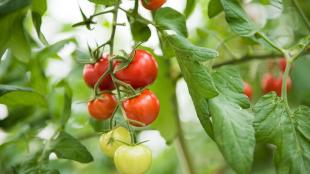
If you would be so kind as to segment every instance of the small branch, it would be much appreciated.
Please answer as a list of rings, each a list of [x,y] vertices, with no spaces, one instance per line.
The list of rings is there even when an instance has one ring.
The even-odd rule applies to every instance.
[[[115,5],[113,13],[113,26],[111,36],[109,40],[110,42],[109,41],[110,49],[110,56],[114,55],[113,54],[114,44],[114,39],[116,31],[117,25],[118,11],[120,4],[120,0],[118,0]]]
[[[285,50],[280,47],[276,45],[275,44],[275,43],[268,38],[264,33],[258,32],[254,35],[257,37],[261,38],[266,42],[272,47],[276,50],[283,54],[285,54]]]
[[[292,0],[292,3],[301,17],[305,24],[308,30],[310,31],[310,23],[307,17],[304,13],[302,9],[297,1],[298,0]]]
[[[274,58],[279,58],[284,55],[280,54],[265,54],[263,55],[250,55],[244,56],[241,58],[240,59],[236,59],[225,61],[224,62],[213,65],[213,68],[218,68],[225,65],[234,65],[247,62],[254,60],[262,60]]]

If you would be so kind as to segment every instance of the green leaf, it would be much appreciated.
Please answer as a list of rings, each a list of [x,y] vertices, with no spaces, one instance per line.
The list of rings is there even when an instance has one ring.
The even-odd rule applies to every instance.
[[[229,24],[232,30],[236,33],[241,36],[247,37],[251,36],[255,34],[257,30],[257,28],[253,22],[251,21],[242,8],[238,0],[221,0],[222,5],[225,13],[226,20]]]
[[[221,3],[221,0],[212,0],[209,2],[208,9],[208,14],[209,18],[212,18],[216,16],[223,11],[223,7]]]
[[[220,93],[223,94],[223,97],[226,97],[227,100],[237,104],[243,108],[249,108],[250,104],[248,98],[243,92],[243,82],[239,73],[239,72],[232,68],[221,68],[213,73],[212,75],[215,82],[217,88]]]
[[[150,37],[151,36],[151,32],[149,28],[146,24],[143,23],[138,21],[134,21],[130,26],[131,26],[131,31],[133,38],[136,42],[143,42],[147,41]]]
[[[208,60],[210,60],[217,56],[217,52],[213,50],[206,48],[196,46],[192,44],[184,38],[176,35],[168,36],[167,35],[167,39],[175,52],[182,74],[188,86],[189,91],[196,109],[197,114],[205,130],[211,137],[213,136],[211,124],[209,118],[208,108],[207,104],[207,100],[214,97],[218,95],[218,93],[212,78],[206,67],[202,63]]]
[[[31,50],[30,43],[27,37],[26,31],[23,25],[23,23],[24,17],[19,17],[19,18],[15,20],[14,27],[13,26],[11,30],[12,34],[11,37],[8,43],[8,46],[11,50],[13,55],[18,58],[18,60],[22,61],[23,62],[28,62],[31,57]]]
[[[0,17],[0,52],[0,57],[2,57],[2,55],[7,48],[7,44],[10,39],[11,35],[12,35],[12,31],[14,28],[14,24],[16,19],[19,18],[23,14],[19,11],[16,11],[16,12],[8,14],[3,17]]]
[[[60,158],[66,159],[73,160],[83,163],[88,163],[94,160],[93,159],[93,158],[89,151],[87,150],[85,146],[80,143],[79,141],[69,134],[63,131],[61,131],[56,139],[52,142],[51,147],[51,151],[55,153],[56,153],[57,157]]]
[[[2,1],[0,4],[0,18],[7,14],[18,10],[26,7],[30,5],[31,4],[31,0],[9,0],[5,1]]]
[[[256,132],[256,136],[258,141],[273,144],[277,146],[275,153],[275,161],[277,169],[277,173],[286,174],[293,173],[306,174],[310,169],[310,116],[310,108],[305,106],[299,106],[294,112],[290,112],[286,109],[284,101],[274,93],[270,93],[262,97],[257,103],[253,109],[256,116],[255,118],[254,125]]]
[[[67,81],[65,80],[63,80],[57,84],[57,87],[63,87],[64,89],[64,96],[63,100],[64,100],[63,108],[62,121],[61,123],[64,128],[66,123],[71,115],[72,96],[73,96],[71,87],[69,85]]]
[[[32,11],[31,16],[32,14],[32,20],[36,30],[38,37],[41,41],[43,44],[48,45],[48,43],[45,37],[41,31],[42,16],[43,16],[47,9],[47,4],[46,0],[33,0],[32,3],[32,7],[31,5]]]
[[[224,96],[222,94],[214,98],[209,101],[209,108],[212,118],[215,141],[223,154],[225,158],[232,168],[239,174],[246,174],[250,173],[254,155],[255,139],[254,128],[252,127],[253,115],[247,111],[242,109],[239,105],[228,100],[228,97]]]
[[[164,57],[158,57],[157,60],[159,68],[158,74],[155,83],[151,85],[150,89],[154,92],[160,101],[160,112],[158,117],[154,123],[150,126],[153,128],[160,131],[161,134],[165,139],[167,143],[168,144],[172,143],[177,134],[178,129],[177,128],[177,123],[176,121],[177,117],[175,109],[176,109],[175,92],[175,85],[174,85],[169,73],[170,73],[170,67],[169,62],[168,60],[163,58]]]
[[[0,103],[3,104],[15,106],[18,105],[25,105],[27,106],[32,105],[36,106],[36,105],[40,106],[45,107],[47,106],[47,102],[45,98],[41,95],[30,88],[26,88],[22,87],[7,85],[0,85]]]
[[[110,6],[114,5],[117,1],[118,0],[89,0],[89,1],[94,3],[97,4],[103,5]]]
[[[197,4],[196,0],[187,0],[186,7],[184,11],[184,13],[187,19],[190,15],[191,15],[195,8],[196,3]]]
[[[175,10],[171,8],[167,7],[163,8],[161,8],[156,11],[154,16],[154,20],[156,24],[157,28],[161,29],[162,30],[172,30],[176,32],[176,33],[185,37],[187,37],[188,33],[187,34],[186,19],[182,14]]]
[[[72,43],[70,42],[75,43],[76,43],[76,40],[73,38],[67,38],[69,39],[65,39],[52,44],[39,51],[37,54],[37,57],[41,59],[43,58],[44,59],[48,57],[58,57],[57,53],[67,44]]]

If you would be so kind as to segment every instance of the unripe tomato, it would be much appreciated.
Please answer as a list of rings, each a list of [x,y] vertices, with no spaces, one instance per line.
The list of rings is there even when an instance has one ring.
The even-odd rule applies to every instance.
[[[277,79],[272,75],[272,74],[268,73],[264,75],[262,81],[262,88],[264,93],[267,93],[275,90],[276,89],[276,85],[275,83]]]
[[[84,66],[83,75],[84,80],[88,86],[93,88],[101,76],[107,71],[108,67],[108,57],[107,55],[103,55],[102,57],[97,63],[93,64],[88,64]],[[114,85],[113,83],[110,75],[107,75],[102,81],[99,87],[102,90],[112,90],[114,89]]]
[[[111,117],[117,105],[116,97],[108,93],[103,93],[105,94],[102,94],[101,98],[98,98],[88,102],[88,110],[91,116],[95,118],[95,119],[102,120],[107,119]]]
[[[276,86],[275,90],[278,96],[281,96],[282,88],[282,84],[283,78],[281,75],[276,81],[276,83],[275,81]],[[292,81],[290,77],[287,77],[286,84],[287,92],[289,92],[291,90],[292,86]]]
[[[280,58],[282,59],[279,59],[278,65],[281,71],[284,72],[285,71],[287,62],[285,58]]]
[[[243,82],[244,86],[244,93],[247,97],[248,95],[248,97],[251,101],[252,97],[252,92],[253,94],[252,88],[250,84],[246,82]]]
[[[167,0],[141,0],[142,2],[142,4],[146,9],[151,10],[156,10],[162,6],[166,1]]]
[[[148,125],[154,121],[157,117],[160,109],[160,105],[159,101],[155,95],[152,91],[146,89],[138,96],[127,100],[123,102],[123,107],[126,113],[127,117],[131,120],[133,120]],[[132,125],[139,127],[143,125],[136,124],[138,123],[131,122]]]
[[[157,76],[158,67],[157,62],[153,56],[149,53],[144,50],[136,50],[135,53],[134,57],[131,63],[126,68],[115,73],[115,76],[120,80],[125,82],[129,84],[134,88],[141,88],[153,83]],[[116,63],[116,67],[118,64],[120,63]]]
[[[152,154],[150,150],[146,147],[144,145],[140,145],[132,146],[123,145],[116,150],[114,157],[114,162],[117,169],[121,174],[143,174],[150,168],[152,161]]]
[[[131,140],[130,132],[125,128],[123,127],[117,127],[117,128],[112,130],[109,132],[105,134],[102,134],[99,140],[100,146],[101,149],[103,153],[112,158],[114,157],[114,154],[117,149],[125,143],[130,144],[132,143]]]

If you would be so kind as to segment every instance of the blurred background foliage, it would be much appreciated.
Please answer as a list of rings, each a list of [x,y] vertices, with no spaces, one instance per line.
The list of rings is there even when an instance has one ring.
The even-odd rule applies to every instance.
[[[1,102],[7,105],[1,105],[0,136],[0,173],[9,173],[16,164],[28,164],[34,154],[43,147],[42,141],[49,138],[65,115],[71,113],[64,113],[72,95],[71,115],[66,125],[66,131],[82,142],[94,157],[93,163],[84,164],[63,159],[57,160],[54,154],[50,156],[49,169],[59,169],[62,174],[71,173],[107,173],[111,174],[116,173],[112,160],[102,155],[98,146],[98,131],[105,131],[107,127],[106,123],[91,120],[86,109],[86,103],[92,91],[84,84],[82,77],[83,65],[77,62],[89,57],[87,50],[87,44],[94,46],[108,38],[111,25],[109,15],[99,17],[93,31],[88,31],[85,27],[79,28],[71,28],[72,24],[80,21],[79,6],[89,15],[96,11],[102,10],[102,6],[96,6],[86,0],[71,1],[51,0],[13,0],[9,1],[12,5],[2,8],[3,0],[0,3],[0,53],[1,57],[0,70],[0,85],[14,85],[32,88],[39,96],[13,92],[12,96],[16,102],[10,103],[4,98]],[[181,120],[181,124],[186,142],[196,173],[201,174],[229,174],[234,172],[226,163],[214,142],[205,133],[198,120],[184,80],[172,81],[167,74],[177,78],[180,72],[174,58],[169,59],[169,62],[163,60],[155,30],[151,28],[152,34],[150,39],[142,45],[154,51],[157,56],[159,64],[159,78],[152,87],[161,100],[161,115],[154,125],[146,130],[140,130],[139,140],[151,140],[146,143],[154,152],[154,159],[152,167],[148,174],[180,174],[184,169],[182,151],[177,136],[179,132],[177,112]],[[214,61],[215,65],[229,60],[266,55],[264,60],[253,60],[234,65],[240,72],[245,81],[249,82],[254,87],[254,103],[262,95],[261,86],[261,79],[263,74],[268,71],[269,64],[278,60],[271,49],[265,48],[252,41],[236,36],[230,29],[222,13],[212,18],[208,18],[208,6],[209,0],[177,0],[169,0],[166,5],[186,14],[190,40],[195,44],[200,46],[217,49],[221,55]],[[290,0],[248,0],[243,2],[243,6],[249,15],[271,39],[281,46],[288,47],[309,32],[293,6]],[[295,106],[302,104],[310,107],[310,83],[309,79],[310,69],[310,55],[304,55],[295,63],[291,73],[293,87],[289,95],[290,105]],[[253,174],[270,174],[275,173],[272,163],[272,155],[273,147],[259,144],[256,147]],[[124,49],[130,51],[132,44],[132,39],[128,25],[118,29],[116,37],[116,50]],[[297,1],[310,20],[310,2],[306,0]],[[149,12],[143,9],[139,9],[141,14],[148,18],[152,18]],[[124,0],[124,7],[131,8],[133,2]],[[40,96],[44,96],[47,102],[38,103]],[[120,21],[126,21],[126,16],[122,14]],[[174,107],[176,101],[178,105],[178,113]],[[176,94],[177,101],[172,100]],[[0,94],[8,92],[3,90]],[[161,130],[161,136],[157,130]]]

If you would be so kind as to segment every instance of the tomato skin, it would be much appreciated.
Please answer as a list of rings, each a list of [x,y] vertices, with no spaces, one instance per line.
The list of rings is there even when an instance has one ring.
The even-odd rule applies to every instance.
[[[283,73],[285,71],[287,62],[285,58],[281,58],[278,63],[279,68]]]
[[[276,83],[275,81],[276,86],[275,90],[278,96],[281,96],[282,88],[282,84],[283,78],[281,75],[276,81]],[[287,91],[288,92],[291,90],[292,86],[292,81],[290,77],[288,76],[286,81],[286,85]]]
[[[251,101],[253,93],[253,92],[252,88],[250,84],[244,81],[243,83],[244,85],[244,93],[247,97],[248,95],[248,97]]]
[[[154,82],[157,76],[158,69],[158,65],[156,60],[155,59],[151,54],[144,50],[135,50],[135,55],[131,63],[126,68],[115,73],[115,76],[120,80],[125,82],[129,84],[134,88],[141,88],[146,86]],[[115,64],[117,65],[116,66],[120,63],[119,62]]]
[[[127,116],[130,120],[134,120],[145,124],[145,126],[151,124],[157,117],[159,113],[160,108],[160,104],[159,101],[156,96],[153,92],[147,89],[146,89],[138,96],[127,100],[123,102],[123,107],[125,111]],[[143,126],[141,124],[131,122],[132,125],[139,127]]]
[[[122,127],[118,127],[105,134],[102,134],[99,139],[100,147],[103,153],[112,158],[114,157],[114,154],[117,149],[121,146],[125,144],[124,143],[131,144],[131,138],[130,133],[126,128]],[[125,142],[123,143],[121,142]]]
[[[105,94],[102,94],[101,98],[98,98],[88,102],[88,110],[91,116],[98,120],[103,120],[107,119],[111,117],[117,105],[116,97],[108,93],[103,93]]]
[[[101,76],[107,71],[109,64],[108,55],[103,55],[101,59],[97,62],[94,64],[87,64],[84,66],[83,75],[84,80],[89,87],[93,88]],[[102,81],[99,87],[101,91],[102,90],[112,90],[115,88],[110,75],[107,75]]]
[[[267,93],[275,90],[276,88],[276,83],[275,83],[277,79],[271,74],[270,73],[266,73],[263,77],[262,82],[262,88],[264,93]]]
[[[123,145],[116,150],[114,157],[114,162],[117,169],[121,174],[144,174],[150,168],[152,161],[152,154],[150,150],[146,147],[144,145],[140,145],[132,146]]]
[[[141,0],[142,2],[142,4],[146,9],[151,10],[156,10],[162,6],[166,1],[167,0],[149,0],[149,2],[145,2],[145,0]]]

